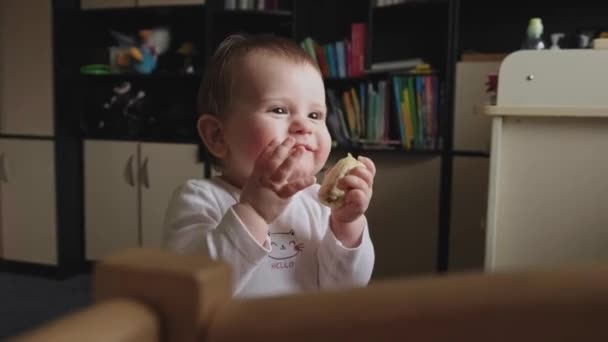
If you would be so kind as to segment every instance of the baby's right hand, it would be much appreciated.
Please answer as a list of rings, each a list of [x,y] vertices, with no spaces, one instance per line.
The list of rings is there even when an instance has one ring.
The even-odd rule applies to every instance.
[[[303,147],[293,148],[296,142],[294,138],[289,137],[280,144],[275,140],[270,143],[265,150],[256,161],[252,173],[244,187],[240,199],[240,203],[248,205],[254,209],[264,220],[267,224],[271,223],[283,212],[292,196],[301,190],[315,183],[316,180],[314,176],[289,180],[289,178],[295,168],[296,161],[301,157],[304,152]]]

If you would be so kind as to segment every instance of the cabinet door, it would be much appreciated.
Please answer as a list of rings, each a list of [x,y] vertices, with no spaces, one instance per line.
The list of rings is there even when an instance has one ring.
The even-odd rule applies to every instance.
[[[138,6],[142,7],[147,6],[166,6],[187,5],[201,5],[205,4],[205,0],[138,0]]]
[[[120,8],[131,7],[136,7],[136,0],[81,0],[81,9],[85,10],[94,9]]]
[[[162,229],[165,211],[172,193],[179,185],[188,179],[195,178],[204,178],[204,165],[198,161],[197,146],[188,144],[169,144],[141,143],[141,166],[140,170],[141,192],[142,246],[160,246],[162,238]]]
[[[435,273],[437,254],[437,236],[439,222],[440,158],[420,158],[416,157],[398,158],[389,155],[371,154],[377,169],[374,184],[374,193],[367,214],[371,237],[375,247],[376,259],[373,278],[375,279],[411,276]]]
[[[54,154],[54,143],[50,141],[11,139],[0,139],[0,151],[1,209],[2,257],[9,260],[56,265],[57,261],[56,204]]]
[[[0,5],[0,133],[8,134],[49,136],[53,136],[53,111],[54,103],[53,96],[52,21],[51,1],[39,1],[34,5],[26,1],[16,0],[1,0]]]
[[[449,266],[449,271],[474,270],[482,270],[484,265],[486,229],[486,221],[488,190],[489,168],[489,159],[477,157],[455,157],[454,162],[452,188],[450,233]]]
[[[85,245],[87,258],[91,260],[98,259],[122,249],[139,246],[139,221],[137,164],[138,166],[137,142],[85,141],[84,150],[85,212]]]

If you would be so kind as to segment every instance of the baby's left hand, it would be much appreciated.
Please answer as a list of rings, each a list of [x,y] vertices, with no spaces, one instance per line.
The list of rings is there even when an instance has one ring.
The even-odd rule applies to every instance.
[[[374,163],[368,158],[360,156],[358,158],[366,167],[357,167],[352,170],[338,182],[338,188],[345,190],[344,204],[341,206],[332,210],[332,220],[342,223],[349,223],[354,221],[361,217],[367,210],[372,196],[373,183],[376,171]]]

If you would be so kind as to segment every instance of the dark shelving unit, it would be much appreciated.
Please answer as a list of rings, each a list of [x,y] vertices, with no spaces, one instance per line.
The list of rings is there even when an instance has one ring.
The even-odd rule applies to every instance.
[[[519,49],[529,17],[542,16],[546,34],[561,30],[570,36],[563,43],[565,47],[575,46],[575,35],[586,30],[608,30],[603,14],[608,8],[606,3],[590,0],[557,0],[549,4],[520,0],[496,3],[480,0],[410,0],[396,5],[376,7],[373,0],[339,0],[321,1],[291,0],[282,2],[285,6],[278,10],[226,10],[222,0],[207,0],[205,5],[118,8],[82,11],[78,0],[53,0],[54,8],[55,133],[56,137],[4,136],[10,138],[53,139],[56,143],[57,162],[58,212],[64,230],[60,231],[60,259],[67,260],[70,268],[76,267],[83,253],[82,249],[66,250],[82,243],[82,180],[82,144],[85,139],[158,142],[200,143],[194,129],[176,134],[159,134],[162,130],[119,132],[106,132],[87,129],[85,123],[111,94],[111,86],[128,81],[135,87],[144,87],[156,101],[153,107],[159,110],[177,102],[183,121],[177,127],[189,127],[196,119],[196,95],[205,63],[220,41],[230,33],[271,33],[288,37],[299,43],[309,36],[323,44],[349,38],[352,22],[366,22],[366,70],[374,63],[411,58],[421,58],[432,65],[440,81],[439,130],[442,142],[440,148],[404,150],[397,146],[369,147],[365,148],[358,144],[335,147],[340,152],[384,154],[400,158],[440,158],[439,210],[436,271],[447,271],[450,252],[450,232],[453,161],[456,157],[489,158],[488,152],[455,150],[453,144],[455,66],[463,52],[506,53]],[[175,68],[181,63],[172,56],[160,56],[158,70],[148,75],[130,74],[82,75],[79,70],[83,65],[109,62],[107,46],[116,44],[109,30],[131,33],[142,27],[171,26],[171,51],[175,51],[183,41],[195,42],[198,52],[193,62],[196,67],[193,74],[186,74]],[[323,79],[327,88],[344,89],[360,82],[385,80],[391,73],[365,73],[359,77]],[[209,159],[201,145],[200,155],[203,160]],[[166,121],[162,128],[172,127]]]

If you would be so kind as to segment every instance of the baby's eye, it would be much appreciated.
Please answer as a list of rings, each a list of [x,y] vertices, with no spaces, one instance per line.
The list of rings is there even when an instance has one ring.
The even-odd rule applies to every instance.
[[[274,113],[279,114],[286,114],[287,112],[287,110],[285,108],[281,107],[277,107],[270,110]]]
[[[317,112],[313,112],[309,114],[309,117],[316,120],[319,120],[323,118],[323,115],[321,113]]]

